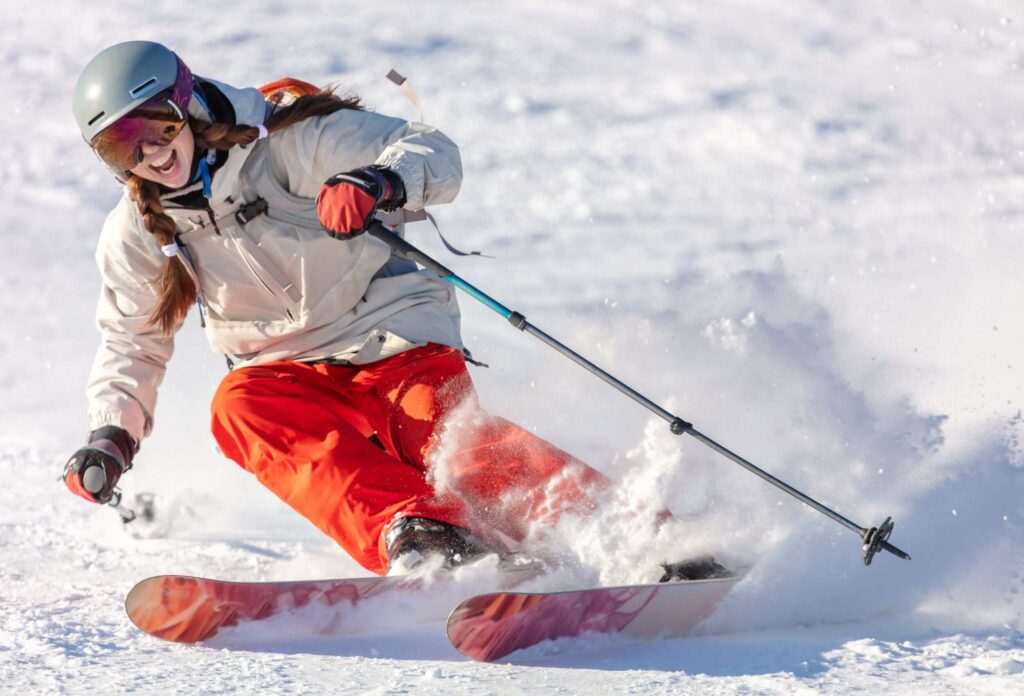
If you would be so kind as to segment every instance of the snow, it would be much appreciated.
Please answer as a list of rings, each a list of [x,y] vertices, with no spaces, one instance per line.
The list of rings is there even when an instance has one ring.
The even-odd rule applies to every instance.
[[[0,545],[0,684],[11,693],[539,693],[1020,693],[1024,684],[1024,380],[1021,376],[1024,143],[1019,114],[1023,16],[1018,3],[941,0],[926,3],[625,2],[333,2],[139,3],[11,0],[2,30],[6,105],[0,149],[0,299],[9,328],[0,336]],[[343,553],[212,448],[206,405],[225,370],[190,317],[162,390],[156,429],[124,483],[127,491],[155,491],[161,528],[132,537],[110,511],[69,496],[58,481],[60,467],[85,436],[84,384],[97,340],[91,317],[98,285],[92,255],[99,227],[119,191],[80,140],[70,114],[70,92],[81,65],[105,45],[133,38],[161,40],[179,51],[197,72],[241,86],[291,75],[356,91],[378,110],[415,119],[415,110],[383,76],[393,67],[407,76],[425,104],[424,117],[461,144],[467,178],[457,203],[433,211],[453,243],[493,254],[493,260],[450,258],[426,225],[409,228],[411,239],[493,295],[720,442],[863,525],[896,519],[892,541],[915,557],[908,563],[885,554],[865,569],[854,536],[691,440],[676,438],[646,412],[465,297],[464,337],[491,368],[472,371],[484,403],[627,483],[619,497],[591,519],[565,518],[547,539],[580,565],[560,581],[617,581],[649,572],[659,551],[711,551],[751,572],[696,637],[659,642],[600,636],[541,644],[493,665],[469,663],[447,644],[439,620],[451,597],[423,596],[423,607],[379,606],[379,626],[408,624],[323,641],[234,649],[167,645],[135,631],[120,604],[135,580],[167,571],[245,580],[361,575]],[[657,537],[645,521],[663,503],[682,520],[677,534]]]

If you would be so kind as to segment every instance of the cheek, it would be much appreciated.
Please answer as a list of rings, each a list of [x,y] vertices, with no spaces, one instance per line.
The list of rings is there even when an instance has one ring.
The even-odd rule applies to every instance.
[[[181,162],[183,163],[185,171],[191,171],[194,154],[194,148],[190,142],[187,147],[183,145],[178,147],[178,156]]]
[[[144,158],[142,162],[141,162],[128,171],[133,174],[141,177],[145,179],[152,179],[152,173],[148,169],[146,163],[146,158]]]
[[[193,146],[192,148],[190,142],[186,148],[185,143],[180,144],[176,143],[175,148],[176,152],[181,168],[170,183],[172,187],[177,188],[185,185],[188,181],[190,176],[194,151]]]

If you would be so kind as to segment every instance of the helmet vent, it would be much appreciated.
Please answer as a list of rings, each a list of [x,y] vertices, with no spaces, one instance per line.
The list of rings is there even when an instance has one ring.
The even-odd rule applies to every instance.
[[[132,98],[136,98],[146,91],[158,82],[156,77],[152,77],[128,91]]]
[[[88,125],[92,125],[106,114],[103,110],[95,116],[90,120],[88,121]]]

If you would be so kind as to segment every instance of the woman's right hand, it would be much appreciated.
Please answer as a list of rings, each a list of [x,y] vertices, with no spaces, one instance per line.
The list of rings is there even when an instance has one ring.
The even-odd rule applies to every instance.
[[[109,502],[113,496],[115,487],[121,475],[131,468],[133,456],[137,450],[137,445],[131,436],[122,428],[115,426],[104,426],[92,432],[89,437],[88,444],[75,452],[64,467],[63,478],[65,484],[71,492],[91,502],[102,504]]]

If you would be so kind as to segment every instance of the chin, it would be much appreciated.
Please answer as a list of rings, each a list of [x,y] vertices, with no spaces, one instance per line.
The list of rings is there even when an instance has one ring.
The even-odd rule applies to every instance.
[[[161,183],[168,188],[177,189],[184,187],[188,183],[189,179],[190,167],[184,170],[180,175],[175,177],[175,178]],[[188,165],[192,165],[190,161]]]

